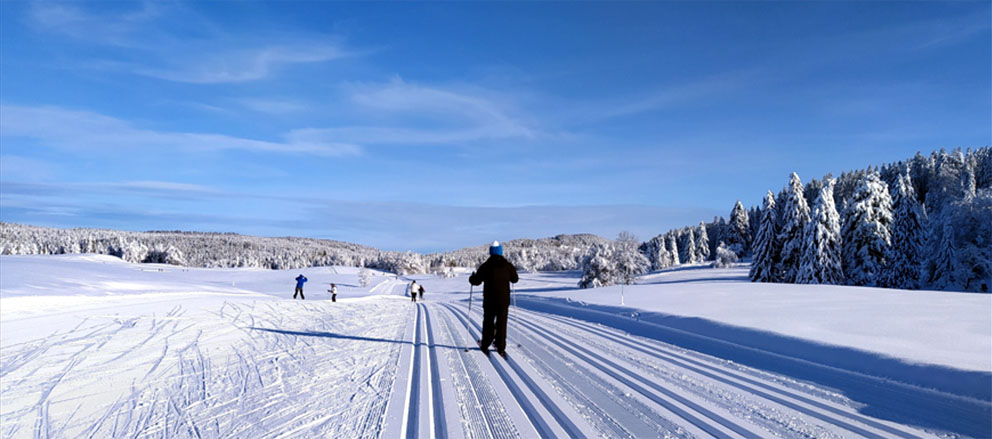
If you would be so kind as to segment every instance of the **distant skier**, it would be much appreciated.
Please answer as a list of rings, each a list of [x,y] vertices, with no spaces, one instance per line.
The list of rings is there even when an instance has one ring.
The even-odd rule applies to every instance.
[[[335,284],[334,283],[330,283],[330,288],[331,289],[327,290],[332,296],[332,302],[336,302],[337,288]]]
[[[510,283],[518,282],[518,275],[514,266],[502,256],[503,250],[498,241],[494,241],[489,249],[490,257],[470,276],[469,281],[472,285],[479,285],[484,283],[483,296],[483,307],[484,313],[480,349],[488,355],[488,349],[491,344],[495,344],[497,351],[501,356],[505,356],[507,320],[510,301]]]
[[[409,289],[409,293],[413,302],[417,302],[417,295],[419,291],[419,286],[415,280],[410,284]]]
[[[303,285],[308,279],[301,274],[295,279],[297,282],[293,298],[295,299],[298,293],[301,300],[305,300],[303,293]]]
[[[419,285],[419,289],[418,291],[419,295],[419,299],[421,300],[423,299],[423,295],[425,291],[423,285]]]

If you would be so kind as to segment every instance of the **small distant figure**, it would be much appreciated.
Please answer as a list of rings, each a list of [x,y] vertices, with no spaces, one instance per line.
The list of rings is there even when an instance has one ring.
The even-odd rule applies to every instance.
[[[330,288],[331,289],[327,290],[331,294],[332,302],[336,302],[337,288],[335,284],[334,283],[330,283]]]
[[[303,293],[303,287],[304,283],[308,280],[304,275],[300,274],[295,279],[297,283],[295,289],[293,298],[295,299],[298,294],[301,300],[305,300]]]
[[[409,293],[413,302],[417,302],[417,297],[419,290],[419,286],[415,280],[410,284],[409,291]]]
[[[423,295],[425,291],[423,285],[419,285],[419,299],[422,300],[423,300]]]

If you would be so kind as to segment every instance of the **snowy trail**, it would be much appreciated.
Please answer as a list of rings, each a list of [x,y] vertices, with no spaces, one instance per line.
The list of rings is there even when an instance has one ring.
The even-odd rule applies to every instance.
[[[383,277],[362,295],[342,295],[335,304],[327,300],[290,300],[284,290],[279,295],[178,292],[172,295],[108,296],[43,313],[2,314],[5,334],[0,345],[0,438],[70,437],[287,438],[306,437],[501,439],[538,437],[681,438],[908,438],[955,437],[941,432],[930,432],[874,416],[844,394],[788,376],[742,365],[730,357],[713,356],[625,332],[557,307],[554,314],[519,308],[510,314],[507,358],[483,355],[476,344],[481,332],[481,305],[469,312],[463,291],[431,285],[429,299],[412,304],[406,292],[410,278]],[[924,398],[930,393],[847,371],[835,371],[890,398]],[[980,419],[987,404],[980,401],[959,412],[964,420]],[[343,288],[358,288],[341,280]]]
[[[788,437],[805,436],[819,430],[814,436],[859,437],[897,437],[916,438],[933,436],[921,431],[857,414],[855,410],[817,396],[785,387],[777,383],[787,379],[755,379],[761,376],[754,372],[750,374],[714,361],[704,361],[701,356],[662,347],[660,343],[645,341],[629,342],[622,336],[580,321],[530,312],[522,312],[526,321],[518,324],[525,330],[528,342],[554,345],[561,352],[611,376],[624,385],[639,392],[645,392],[646,388],[674,397],[699,416],[694,416],[681,410],[676,412],[682,419],[675,422],[688,422],[704,430],[704,436],[729,437],[764,437],[770,432]],[[745,401],[722,410],[714,407],[706,400],[707,394],[672,395],[664,387],[672,384],[676,392],[687,384],[664,382],[656,371],[659,366],[649,363],[660,359],[677,368],[674,374],[678,379],[705,380],[704,390],[724,400],[732,399],[726,395],[728,390],[736,391]],[[668,356],[653,355],[649,348],[663,352]],[[659,403],[659,398],[646,394],[649,399]],[[586,349],[567,345],[597,346]],[[739,415],[727,415],[731,410]],[[698,418],[710,418],[709,423]],[[763,420],[756,424],[748,420]],[[661,401],[660,406],[671,407]],[[721,426],[731,431],[720,431]],[[514,329],[511,319],[511,334]]]
[[[382,296],[348,305],[278,301],[221,302],[217,310],[195,316],[178,306],[163,315],[87,323],[23,345],[3,346],[4,437],[231,437],[294,437],[322,435],[357,437],[509,438],[530,437],[645,437],[720,438],[801,437],[926,438],[931,434],[864,415],[828,391],[651,340],[571,318],[523,310],[509,325],[508,358],[485,356],[476,348],[482,310],[475,308],[470,317],[461,302],[410,302],[402,297]],[[398,290],[404,282],[396,282],[383,292]],[[126,362],[127,372],[113,365]]]

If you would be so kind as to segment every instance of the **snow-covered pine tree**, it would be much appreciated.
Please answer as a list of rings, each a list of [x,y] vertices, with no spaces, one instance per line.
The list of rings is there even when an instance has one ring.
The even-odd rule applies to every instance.
[[[881,274],[885,271],[887,255],[891,241],[890,231],[892,223],[892,204],[888,189],[875,172],[864,174],[854,191],[845,212],[842,232],[843,244],[843,271],[847,278],[849,284],[861,286],[878,286]]]
[[[937,289],[949,289],[957,286],[958,282],[954,277],[956,259],[954,237],[954,231],[950,221],[944,220],[940,222],[940,231],[939,238],[934,238],[931,236],[928,240],[939,239],[938,244],[934,246],[939,253],[932,255],[929,261],[930,265],[929,274],[932,286]],[[931,225],[931,234],[935,228]]]
[[[682,262],[691,264],[700,262],[697,258],[695,239],[695,234],[693,228],[686,228],[684,231],[684,245],[680,248],[685,257]]]
[[[748,213],[750,225],[750,235],[752,238],[751,247],[751,251],[753,251],[753,240],[756,236],[760,228],[761,210],[758,206],[752,206]]]
[[[666,242],[667,244],[667,249],[671,257],[671,266],[676,266],[682,264],[681,260],[679,256],[679,250],[675,234],[670,232],[667,236]]]
[[[785,205],[782,210],[783,217],[780,221],[780,226],[777,240],[782,246],[778,260],[780,265],[778,271],[781,275],[780,280],[786,283],[794,283],[798,273],[799,264],[802,252],[803,234],[805,226],[810,221],[808,205],[803,194],[803,188],[800,178],[796,173],[791,173],[789,183],[786,188]]]
[[[953,267],[948,268],[948,264],[953,265],[956,242],[953,235],[954,228],[950,226],[949,217],[954,213],[947,211],[954,202],[963,198],[968,190],[969,179],[965,173],[966,164],[964,156],[958,149],[949,153],[942,150],[933,154],[934,165],[927,192],[925,207],[929,222],[929,227],[924,252],[927,256],[925,263],[925,278],[928,283],[939,289],[953,288],[958,284],[953,278]],[[952,236],[948,237],[943,236],[948,229],[952,232]],[[942,279],[943,276],[948,276],[948,279]],[[945,248],[948,244],[953,248]]]
[[[891,244],[887,258],[888,264],[879,283],[883,286],[891,288],[916,289],[921,288],[922,253],[924,238],[927,229],[926,216],[916,196],[908,172],[898,177],[892,196],[893,220],[891,234]]]
[[[696,259],[702,262],[708,260],[710,257],[710,245],[705,223],[701,221],[697,228],[696,251]]]
[[[777,236],[777,224],[775,198],[770,190],[765,196],[762,210],[760,226],[753,245],[753,258],[749,274],[751,281],[756,282],[776,282],[776,269],[778,255]]]
[[[650,261],[652,271],[665,267],[661,267],[663,258],[662,251],[664,247],[663,235],[658,235],[639,245],[638,250]]]
[[[841,260],[842,244],[840,233],[839,215],[836,210],[833,195],[834,179],[828,179],[822,185],[813,208],[810,221],[804,228],[804,247],[797,276],[796,283],[807,284],[825,284],[836,285],[845,283]]]
[[[738,257],[743,257],[746,252],[750,249],[751,239],[750,224],[747,211],[739,200],[735,204],[730,215],[726,240],[729,249],[734,250]]]
[[[952,214],[948,219],[952,225],[954,240],[954,273],[953,278],[958,287],[966,291],[988,292],[992,282],[992,221],[988,221],[992,216],[992,190],[984,189],[977,192],[975,196],[970,196],[953,204],[951,209]]]

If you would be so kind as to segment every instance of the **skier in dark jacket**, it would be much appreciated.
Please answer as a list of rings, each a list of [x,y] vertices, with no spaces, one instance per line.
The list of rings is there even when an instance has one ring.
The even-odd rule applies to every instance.
[[[490,246],[490,257],[470,276],[469,281],[472,285],[479,285],[484,283],[483,296],[483,307],[484,313],[480,349],[488,355],[488,349],[491,344],[495,344],[497,351],[501,356],[505,356],[507,320],[510,301],[510,283],[518,282],[518,275],[514,266],[502,256],[502,247],[497,240]]]
[[[300,296],[301,300],[305,300],[303,293],[303,285],[308,279],[301,274],[295,279],[297,282],[293,298],[296,298],[297,294]]]

